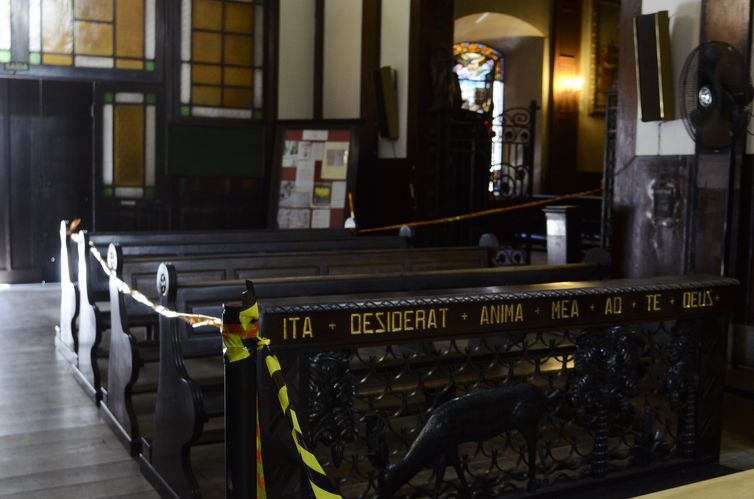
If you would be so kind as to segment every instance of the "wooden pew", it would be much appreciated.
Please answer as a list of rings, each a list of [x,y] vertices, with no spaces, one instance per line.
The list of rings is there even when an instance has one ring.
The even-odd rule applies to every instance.
[[[244,279],[269,277],[387,273],[436,270],[483,268],[492,266],[496,248],[478,247],[451,247],[447,248],[418,248],[340,251],[324,251],[301,253],[269,253],[234,255],[209,255],[176,257],[170,260],[177,273],[179,285],[196,281]],[[110,278],[111,322],[107,383],[103,383],[103,417],[135,456],[139,453],[140,443],[137,420],[131,398],[134,390],[140,393],[157,391],[149,383],[136,386],[141,365],[159,360],[159,341],[139,341],[130,324],[143,324],[148,320],[157,321],[157,314],[119,291],[117,281]],[[159,295],[155,287],[155,280],[162,257],[124,258],[120,245],[110,245],[107,261],[118,276],[133,288],[141,290],[150,298],[159,301]]]
[[[558,388],[538,426],[541,453],[530,454],[529,459],[544,460],[535,466],[537,493],[557,495],[637,477],[719,459],[727,329],[737,280],[717,277],[677,277],[441,290],[433,292],[366,293],[347,296],[304,296],[297,298],[265,298],[258,293],[260,335],[268,338],[279,356],[301,428],[312,439],[335,417],[345,424],[332,423],[333,438],[309,444],[330,477],[339,481],[344,497],[374,496],[381,472],[389,457],[386,450],[380,465],[381,439],[395,454],[388,460],[394,464],[401,459],[425,422],[432,400],[424,400],[413,407],[401,397],[401,412],[391,413],[376,405],[381,396],[359,397],[365,374],[348,377],[355,364],[365,361],[355,353],[362,348],[382,348],[458,338],[508,338],[489,350],[499,356],[506,352],[519,356],[499,361],[510,372],[530,363],[535,368],[516,381],[506,374],[502,382],[529,383],[546,391]],[[282,421],[276,394],[258,356],[243,360],[257,367],[259,408],[266,489],[269,497],[303,497],[310,491],[287,427]],[[467,482],[493,497],[505,492],[526,494],[527,471],[518,451],[522,441],[515,433],[490,440],[482,453],[480,442],[459,451]],[[250,390],[246,413],[226,413],[226,427],[242,428],[248,439],[239,443],[232,434],[225,440],[249,451],[242,472],[229,477],[235,490],[254,490],[255,390]],[[398,367],[382,368],[379,354],[366,362],[368,373],[386,373],[388,383],[381,397],[389,397],[400,380],[420,388],[426,378],[421,357],[399,359]],[[380,334],[367,334],[366,317],[416,314],[419,309],[440,314],[446,319],[420,331],[402,327]],[[432,495],[434,477],[417,467],[422,478],[394,497]],[[522,320],[483,320],[493,308],[521,306]],[[322,370],[313,361],[323,352],[345,352],[345,361]],[[482,393],[499,384],[476,380],[465,385],[471,393]],[[308,320],[311,334],[292,337],[290,325]],[[339,384],[353,382],[355,397],[344,402]],[[332,404],[312,418],[311,398]],[[421,464],[431,468],[438,456],[430,453]],[[572,350],[564,357],[554,353],[561,344]],[[182,341],[193,332],[186,330],[172,334]],[[404,397],[419,399],[421,389],[415,390]],[[459,382],[457,371],[445,376]],[[165,406],[158,408],[158,417],[165,416]],[[454,430],[475,433],[469,426]],[[536,344],[542,344],[541,352],[531,352]],[[488,366],[474,375],[487,375]],[[342,415],[351,408],[353,419]],[[477,416],[466,415],[467,424]],[[171,435],[191,427],[187,424]],[[226,378],[228,385],[239,380]]]
[[[218,429],[217,420],[222,413],[222,389],[212,381],[212,366],[216,371],[220,366],[221,340],[217,330],[208,327],[195,329],[180,321],[160,317],[160,355],[158,391],[152,440],[143,442],[141,458],[142,470],[153,485],[165,496],[190,497],[200,493],[191,465],[189,447],[216,440],[221,433],[222,424]],[[267,299],[282,297],[290,301],[304,300],[309,296],[374,292],[386,293],[410,290],[415,292],[456,287],[461,283],[465,286],[486,286],[559,280],[598,279],[604,271],[596,264],[576,264],[560,266],[534,266],[374,275],[272,278],[255,280],[255,291],[258,297]],[[170,265],[162,265],[158,279],[161,286],[161,303],[170,309],[219,317],[222,303],[237,299],[245,288],[245,281],[222,281],[203,283],[177,284],[177,271]],[[210,355],[210,369],[198,369],[192,374],[192,367],[186,359]],[[198,370],[211,382],[198,382]],[[288,495],[270,495],[276,497],[299,497]]]
[[[178,248],[188,243],[219,244],[224,247],[213,248],[213,252],[226,253],[238,250],[238,245],[247,242],[298,240],[308,240],[320,244],[325,241],[344,241],[358,238],[352,231],[323,229],[301,230],[259,230],[236,231],[182,231],[160,232],[102,232],[88,233],[89,240],[104,255],[109,244],[113,242],[133,247],[127,251],[137,254],[143,253],[143,245],[155,248],[146,251],[158,251],[160,255],[191,254],[198,253],[188,248]],[[79,293],[78,288],[78,249],[77,242],[68,234],[69,228],[68,221],[61,220],[59,232],[61,247],[60,255],[61,273],[61,316],[60,323],[55,339],[59,351],[71,362],[75,364],[78,344],[76,323],[78,316]],[[89,287],[96,300],[107,299],[107,281],[97,266],[93,266],[94,271],[98,279]],[[390,237],[372,240],[373,247],[404,247],[407,240]],[[224,249],[225,243],[234,243],[228,250]],[[78,235],[73,235],[74,239],[78,239]]]
[[[136,240],[131,234],[121,246],[124,256],[169,256],[287,251],[303,251],[331,249],[349,250],[363,248],[378,248],[383,249],[407,247],[407,239],[397,236],[357,237],[336,237],[329,239],[320,236],[320,231],[314,230],[305,231],[264,231],[201,233],[196,235],[197,241],[192,240],[193,233],[160,234]],[[104,256],[108,243],[104,243],[108,236],[99,236],[93,242],[87,231],[79,231],[73,237],[77,245],[78,263],[78,330],[72,343],[64,343],[65,348],[75,349],[75,355],[67,355],[77,360],[74,366],[74,375],[85,390],[98,404],[101,399],[101,383],[96,365],[96,357],[103,330],[109,329],[110,316],[108,310],[102,308],[104,303],[109,303],[108,279],[100,265],[89,252],[91,241]]]

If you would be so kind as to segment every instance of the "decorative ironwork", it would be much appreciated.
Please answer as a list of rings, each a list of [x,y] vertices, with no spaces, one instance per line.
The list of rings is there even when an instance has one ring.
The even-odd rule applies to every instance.
[[[698,355],[679,356],[690,342],[698,344],[699,321],[642,323],[619,327],[503,334],[460,340],[428,341],[310,354],[310,410],[313,450],[330,477],[338,481],[344,497],[371,498],[397,487],[392,497],[458,497],[467,488],[484,497],[521,492],[533,486],[544,492],[558,483],[644,466],[661,466],[687,457],[685,431],[694,432],[689,419],[694,379],[699,373]],[[553,396],[546,411],[530,413],[531,428],[520,425],[511,401],[484,405],[489,409],[460,411],[456,404],[519,393],[521,401],[538,398],[522,392],[563,393],[561,397]],[[455,435],[442,446],[428,445],[428,434],[440,431]],[[480,420],[496,411],[501,427],[493,428]],[[410,474],[397,472],[411,467]]]
[[[699,379],[698,367],[700,356],[700,342],[701,334],[699,322],[694,321],[682,320],[677,322],[672,330],[673,340],[670,351],[669,368],[666,380],[666,385],[671,395],[671,402],[678,407],[679,415],[679,442],[677,451],[681,457],[693,457],[696,443],[696,393],[698,389]]]
[[[321,443],[331,448],[332,461],[337,468],[342,464],[345,443],[355,440],[356,434],[356,415],[353,404],[356,394],[354,376],[348,371],[348,364],[351,353],[347,351],[319,352],[310,358],[309,386],[310,398],[308,411],[313,444]]]
[[[604,187],[601,220],[601,246],[609,251],[612,247],[612,238],[614,187],[616,152],[617,114],[618,97],[616,91],[610,91],[605,93],[606,106],[603,169]]]
[[[493,138],[493,151],[500,151],[500,158],[494,158],[491,168],[490,189],[490,198],[496,200],[507,200],[522,199],[530,197],[532,193],[532,181],[535,114],[538,107],[534,101],[528,108],[520,107],[507,109],[494,118],[502,123],[501,134]]]
[[[574,371],[575,381],[569,388],[571,400],[581,410],[594,413],[594,442],[591,467],[593,474],[597,477],[604,476],[607,471],[608,461],[608,433],[609,429],[608,412],[610,405],[614,402],[618,403],[623,413],[628,409],[628,401],[638,393],[642,367],[640,363],[640,336],[639,331],[621,326],[617,326],[603,330],[597,329],[588,331],[578,337]]]

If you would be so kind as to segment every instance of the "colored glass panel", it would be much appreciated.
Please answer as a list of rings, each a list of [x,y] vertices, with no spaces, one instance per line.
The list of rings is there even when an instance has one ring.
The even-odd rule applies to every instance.
[[[156,39],[156,0],[146,0],[146,8],[144,24],[145,22],[145,55],[146,59],[155,59]]]
[[[216,0],[194,0],[193,5],[193,19],[192,21],[194,29],[200,29],[216,31],[221,31],[222,27],[222,9],[223,5],[222,1]]]
[[[116,18],[115,22],[116,38],[116,56],[123,57],[144,58],[144,2],[140,0],[138,1],[118,1],[116,4]]]
[[[146,186],[151,187],[155,186],[156,168],[156,105],[148,105],[146,108],[145,141],[146,139],[145,156],[145,172],[146,176],[145,181]],[[151,100],[148,97],[147,101]]]
[[[0,63],[6,63],[11,62],[11,54],[10,50],[0,50]]]
[[[192,53],[194,61],[214,63],[221,63],[222,45],[222,38],[220,34],[207,33],[201,32],[195,32],[193,35],[193,40]]]
[[[42,43],[43,51],[56,53],[69,54],[73,52],[73,29],[72,0],[43,0],[42,5]],[[72,64],[72,58],[68,63],[63,65],[68,65]]]
[[[114,128],[114,175],[115,185],[129,187],[143,187],[144,178],[144,107],[140,105],[124,105],[115,105]]]
[[[105,102],[108,102],[103,106],[102,119],[102,148],[103,152],[102,157],[102,172],[103,184],[108,185],[112,185],[113,181],[113,105],[109,103],[112,102],[112,94],[105,94]]]
[[[192,70],[192,80],[194,83],[214,85],[218,85],[221,84],[221,66],[215,65],[210,65],[194,64]]]
[[[119,69],[136,70],[144,70],[144,62],[139,60],[118,59],[115,66]]]
[[[233,33],[250,34],[253,32],[253,23],[254,19],[253,14],[253,5],[249,4],[228,2],[226,3],[225,20],[225,31]]]
[[[69,55],[44,54],[42,58],[42,63],[45,65],[52,65],[69,66],[73,65],[73,57]]]
[[[74,11],[76,19],[96,21],[102,21],[111,22],[113,19],[113,0],[74,0]]]
[[[113,68],[114,64],[112,57],[92,56],[81,55],[77,55],[74,59],[74,65],[79,67],[100,68]]]
[[[29,49],[31,53],[35,53],[39,55],[42,49],[41,32],[41,0],[30,0],[29,5],[29,16],[28,20],[29,38]],[[40,55],[38,62],[31,64],[37,64],[41,63],[41,57]]]
[[[250,87],[252,84],[252,69],[233,67],[226,67],[224,70],[224,84],[234,86],[243,86]]]
[[[0,0],[0,50],[6,51],[11,48],[11,11],[10,0]]]
[[[181,0],[181,58],[183,62],[180,80],[181,116],[250,119],[253,115],[251,108],[262,105],[262,95],[261,68],[263,56],[262,40],[263,22],[263,2],[250,0]]]
[[[225,35],[225,48],[224,52],[225,58],[224,62],[228,64],[251,66],[253,61],[253,40],[251,36],[237,35]]]
[[[221,90],[219,87],[199,86],[192,86],[192,103],[197,105],[216,106],[221,104]]]
[[[233,88],[225,88],[223,94],[223,104],[228,107],[241,108],[249,109],[252,105],[252,93],[251,89]]]
[[[113,28],[112,24],[95,22],[77,21],[75,25],[76,54],[88,55],[111,56],[113,53]]]

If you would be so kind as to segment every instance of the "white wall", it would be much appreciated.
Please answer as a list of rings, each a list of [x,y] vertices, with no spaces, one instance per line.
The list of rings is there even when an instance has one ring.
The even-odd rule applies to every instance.
[[[361,82],[362,11],[363,3],[359,0],[324,0],[324,12],[323,85],[322,110],[324,119],[360,118]],[[314,23],[314,16],[310,21]]]
[[[382,0],[381,39],[380,54],[380,66],[390,66],[397,71],[397,89],[396,96],[398,105],[399,138],[396,142],[380,138],[379,145],[379,158],[406,158],[406,142],[408,99],[409,43],[410,11],[411,2],[406,0]]]
[[[315,0],[280,0],[279,60],[278,85],[278,118],[283,119],[311,119],[313,115],[313,91],[315,35]]]
[[[642,5],[642,13],[646,14],[664,10],[669,12],[670,23],[671,55],[673,71],[673,85],[677,98],[679,76],[686,58],[689,54],[699,43],[701,20],[701,0],[645,0]],[[686,131],[680,119],[664,122],[642,122],[640,118],[641,114],[640,108],[637,115],[636,146],[636,155],[692,155],[695,151],[694,142]]]

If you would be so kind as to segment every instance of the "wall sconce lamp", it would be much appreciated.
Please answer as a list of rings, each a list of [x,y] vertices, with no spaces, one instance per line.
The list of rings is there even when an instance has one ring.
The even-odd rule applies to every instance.
[[[559,82],[558,89],[560,92],[564,92],[573,93],[579,92],[583,89],[584,83],[584,78],[580,76],[576,75],[562,77]]]

